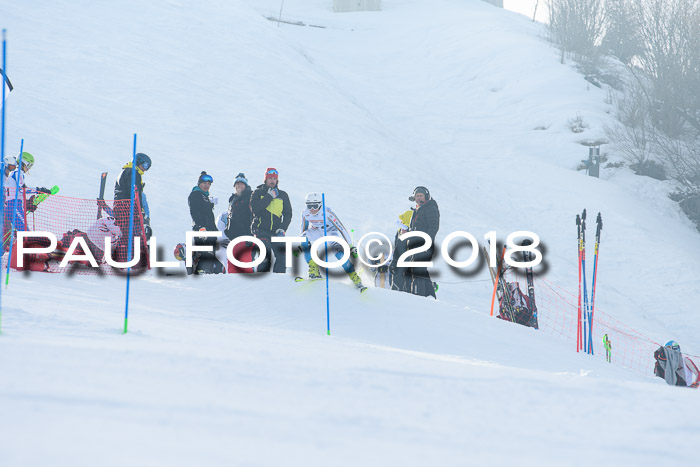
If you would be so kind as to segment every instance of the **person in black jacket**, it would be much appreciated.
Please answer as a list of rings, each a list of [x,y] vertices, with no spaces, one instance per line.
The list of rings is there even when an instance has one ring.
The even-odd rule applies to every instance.
[[[409,231],[421,231],[427,233],[430,237],[432,241],[430,249],[425,252],[412,255],[409,261],[431,261],[434,253],[436,235],[439,229],[439,209],[437,203],[431,197],[428,189],[422,186],[419,186],[414,189],[413,195],[408,199],[416,202],[416,207],[413,215],[411,219]],[[412,277],[411,286],[411,293],[418,295],[436,297],[434,286],[429,274],[428,269],[424,267],[413,267],[411,273]],[[408,239],[408,249],[414,249],[423,245],[424,241],[417,237]]]
[[[275,236],[284,236],[292,217],[292,208],[287,193],[278,188],[278,171],[273,168],[268,168],[265,174],[264,183],[256,188],[251,197],[251,207],[253,215],[252,228],[253,234],[263,242],[267,249],[266,260],[258,266],[257,272],[269,272],[271,265],[273,251],[275,258],[273,273],[284,273],[286,269],[285,264],[285,243],[271,243],[271,238]]]
[[[123,171],[115,184],[114,193],[114,207],[113,211],[116,225],[120,228],[121,238],[115,249],[114,260],[122,262],[127,261],[127,252],[128,248],[132,171],[132,161],[123,166]],[[143,153],[136,153],[136,162],[134,196],[135,202],[134,212],[133,237],[146,237],[141,246],[141,264],[146,264],[146,247],[145,243],[151,235],[150,221],[143,191],[144,185],[142,178],[143,174],[151,168],[151,160],[149,156]]]
[[[229,204],[225,233],[226,236],[230,241],[240,236],[251,236],[252,212],[250,206],[250,201],[252,192],[244,173],[239,173],[234,182],[234,192],[229,199]]]
[[[203,171],[199,177],[197,186],[194,187],[188,197],[188,203],[192,220],[192,229],[195,231],[218,231],[216,224],[213,210],[216,203],[216,198],[210,197],[209,190],[213,181],[212,177]],[[200,252],[199,260],[194,269],[194,274],[215,274],[223,272],[223,266],[218,260],[213,252]],[[195,238],[194,244],[199,245],[209,245],[216,246],[216,238],[212,237]]]

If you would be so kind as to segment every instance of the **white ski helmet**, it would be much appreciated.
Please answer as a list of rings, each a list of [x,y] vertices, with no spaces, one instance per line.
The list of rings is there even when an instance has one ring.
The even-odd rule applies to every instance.
[[[7,155],[4,160],[5,166],[11,165],[16,166],[18,165],[16,157],[11,155]]]
[[[313,192],[306,195],[305,201],[307,208],[315,210],[320,209],[322,205],[322,197],[319,193]]]

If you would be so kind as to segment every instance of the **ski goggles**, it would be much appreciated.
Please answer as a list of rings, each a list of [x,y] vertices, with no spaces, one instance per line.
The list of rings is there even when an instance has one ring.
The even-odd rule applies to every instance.
[[[212,176],[207,174],[208,175],[202,175],[200,178],[199,184],[200,183],[213,183],[213,179]]]
[[[278,178],[279,173],[278,172],[276,169],[272,168],[268,168],[266,171],[265,175],[265,179],[270,178]]]
[[[23,161],[22,164],[26,171],[28,172],[33,166],[33,162],[27,162]]]
[[[144,171],[148,171],[150,168],[151,164],[152,163],[148,161],[144,161],[141,165],[142,166]]]
[[[322,204],[323,203],[316,202],[312,202],[314,203],[307,203],[306,205],[308,209],[313,210],[317,210],[321,208]]]

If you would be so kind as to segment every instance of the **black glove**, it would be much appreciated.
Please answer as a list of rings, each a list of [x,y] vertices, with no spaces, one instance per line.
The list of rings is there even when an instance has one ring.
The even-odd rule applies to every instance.
[[[146,240],[149,240],[151,237],[153,232],[151,227],[150,224],[150,218],[146,217],[145,219],[144,217],[144,229],[146,237]]]
[[[49,194],[51,194],[51,190],[44,187],[39,187],[35,189],[37,190],[37,192]]]
[[[38,206],[34,203],[35,195],[33,195],[28,199],[26,201],[26,205],[25,207],[27,212],[35,212]]]

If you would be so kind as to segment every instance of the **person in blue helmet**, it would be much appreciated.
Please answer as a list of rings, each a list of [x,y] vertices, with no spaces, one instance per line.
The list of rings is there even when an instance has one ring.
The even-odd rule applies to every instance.
[[[658,348],[654,353],[655,362],[654,371],[655,375],[665,380],[670,385],[697,388],[700,384],[700,372],[694,362],[688,357],[682,355],[680,347],[678,343],[674,341],[669,341],[663,346]]]
[[[121,262],[127,261],[128,246],[132,171],[132,161],[123,166],[121,175],[115,183],[114,194],[114,214],[115,222],[121,231],[121,239],[115,250],[114,259]],[[151,168],[152,162],[150,157],[143,153],[136,153],[136,168],[135,173],[134,196],[136,203],[134,207],[134,226],[133,237],[140,237],[145,234],[144,244],[152,233],[150,225],[150,215],[146,198],[144,192],[143,174]],[[146,245],[141,245],[141,262],[145,261],[146,251]]]

